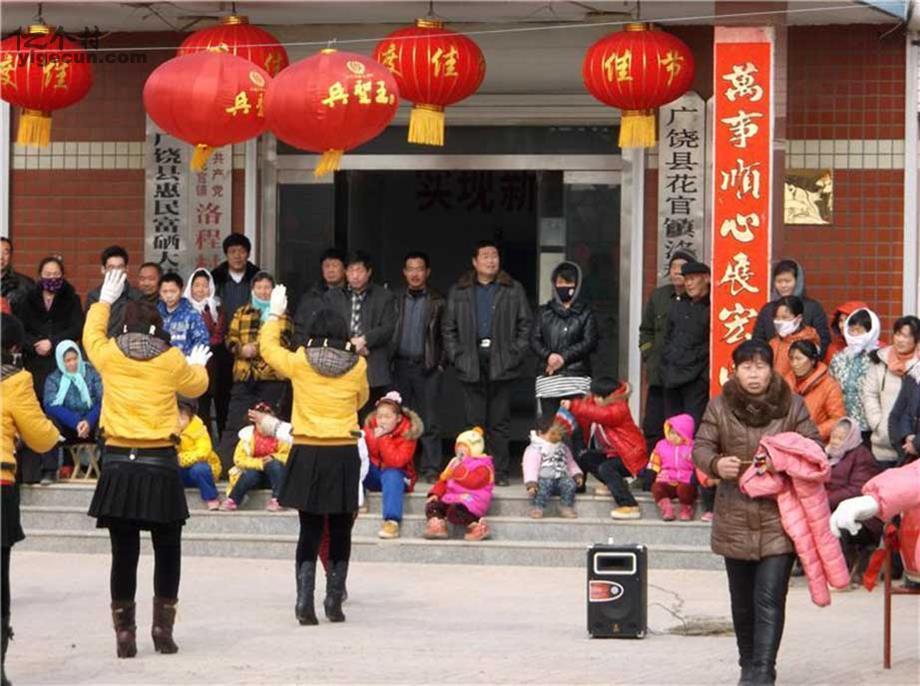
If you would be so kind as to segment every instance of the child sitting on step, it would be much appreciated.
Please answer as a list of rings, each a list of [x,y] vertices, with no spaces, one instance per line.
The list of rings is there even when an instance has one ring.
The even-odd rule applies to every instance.
[[[177,452],[181,478],[185,487],[197,487],[202,499],[206,502],[208,510],[217,510],[220,506],[219,494],[215,483],[220,476],[222,467],[219,457],[213,449],[211,438],[203,422],[197,415],[197,401],[180,396],[178,401],[179,417],[179,443]]]
[[[404,493],[412,491],[417,478],[414,463],[414,456],[418,439],[424,431],[423,423],[416,413],[402,406],[402,398],[398,392],[391,391],[378,401],[374,413],[368,415],[363,433],[367,446],[370,462],[369,470],[363,484],[371,492],[382,492],[382,510],[383,524],[377,536],[383,539],[394,539],[399,537],[402,518]]]
[[[476,427],[457,436],[455,447],[456,456],[451,460],[429,492],[426,507],[427,526],[423,536],[428,539],[446,539],[448,535],[447,522],[466,527],[465,541],[480,541],[488,538],[491,532],[484,518],[491,503],[494,484],[494,468],[492,458],[484,454],[484,436],[482,428]]]
[[[681,414],[664,421],[664,438],[657,443],[651,456],[649,466],[657,475],[651,489],[653,497],[658,507],[660,516],[663,521],[673,521],[675,517],[671,500],[676,497],[680,503],[679,520],[684,521],[692,521],[697,492],[696,487],[693,482],[694,466],[692,455],[695,424],[693,417],[688,414]]]
[[[236,510],[250,490],[268,485],[272,491],[272,496],[267,506],[268,511],[277,512],[283,509],[277,499],[284,481],[285,466],[292,444],[280,440],[273,435],[264,433],[258,423],[254,422],[237,432],[239,440],[234,453],[234,466],[230,471],[230,488],[227,498],[220,507],[225,511]],[[267,402],[259,402],[251,409],[258,415],[275,415],[274,409]]]
[[[564,518],[577,518],[574,506],[576,489],[584,482],[584,474],[577,465],[570,449],[563,441],[565,430],[553,417],[544,416],[537,421],[535,430],[530,431],[530,444],[524,452],[522,463],[525,488],[532,499],[532,507],[529,514],[532,519],[542,519],[548,499],[555,494],[560,496],[559,515]],[[567,426],[574,426],[574,420],[566,410],[560,409],[559,414],[568,415]]]
[[[626,477],[635,477],[641,472],[648,462],[643,435],[631,416],[628,401],[631,390],[629,383],[602,376],[592,381],[589,395],[582,399],[563,400],[560,406],[571,412],[581,429],[588,448],[577,457],[578,466],[585,472],[593,475],[605,484],[616,502],[616,508],[611,511],[611,518],[618,520],[641,519],[640,509],[625,480]]]

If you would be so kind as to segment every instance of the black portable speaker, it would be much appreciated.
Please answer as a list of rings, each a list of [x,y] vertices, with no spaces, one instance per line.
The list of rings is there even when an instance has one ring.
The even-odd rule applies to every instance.
[[[647,631],[647,549],[644,545],[632,544],[623,545],[597,544],[589,548],[587,555],[587,627],[591,637],[643,638]]]

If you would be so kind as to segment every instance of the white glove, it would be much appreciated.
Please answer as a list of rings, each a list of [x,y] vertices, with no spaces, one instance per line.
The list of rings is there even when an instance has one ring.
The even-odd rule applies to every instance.
[[[270,299],[270,314],[280,318],[286,313],[288,303],[286,293],[286,286],[279,284],[273,288]]]
[[[271,415],[266,414],[259,422],[259,431],[265,435],[274,437],[278,428],[281,423],[281,420]]]
[[[841,502],[831,516],[830,521],[830,529],[834,536],[840,539],[843,528],[854,536],[860,530],[861,526],[860,522],[875,516],[879,510],[879,504],[872,496],[858,496]]]
[[[99,301],[110,305],[116,301],[121,295],[124,289],[126,278],[126,271],[120,270],[106,271],[100,293]]]
[[[195,365],[206,366],[208,360],[213,356],[209,346],[205,345],[195,345],[189,355],[185,356],[189,365]]]

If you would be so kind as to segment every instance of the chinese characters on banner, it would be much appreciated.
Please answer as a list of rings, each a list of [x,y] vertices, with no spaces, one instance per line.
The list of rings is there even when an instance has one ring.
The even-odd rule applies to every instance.
[[[186,279],[196,267],[214,268],[222,260],[222,240],[231,232],[232,146],[217,148],[202,172],[189,172],[191,146],[160,131],[149,120],[145,154],[146,187],[145,216],[145,260],[159,263],[164,271],[176,271]]]
[[[657,261],[659,278],[666,278],[671,255],[677,251],[689,251],[700,260],[704,259],[705,151],[705,126],[706,104],[699,95],[691,91],[659,110],[658,186],[658,254]]]
[[[731,369],[731,353],[737,345],[751,337],[758,311],[769,298],[771,227],[772,97],[773,42],[769,29],[724,29],[717,26],[714,50],[714,137],[712,258],[711,394],[718,394]]]

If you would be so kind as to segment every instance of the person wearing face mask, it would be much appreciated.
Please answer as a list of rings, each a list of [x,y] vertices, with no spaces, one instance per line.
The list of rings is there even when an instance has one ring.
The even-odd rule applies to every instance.
[[[802,321],[804,326],[811,327],[816,331],[819,338],[818,344],[822,355],[827,351],[832,339],[826,313],[820,303],[805,296],[805,273],[800,264],[794,260],[786,259],[778,262],[773,269],[773,285],[774,299],[763,307],[758,314],[753,334],[753,339],[768,342],[776,335],[774,323],[777,318],[775,313],[781,298],[795,296],[801,300],[803,308]]]
[[[531,332],[530,345],[539,360],[539,375],[536,380],[536,393],[544,417],[554,417],[562,399],[583,396],[591,387],[591,355],[597,348],[599,340],[598,326],[591,307],[580,298],[582,281],[581,269],[577,263],[566,261],[556,266],[552,271],[550,279],[553,289],[553,297],[538,309]]]
[[[883,468],[893,467],[898,459],[898,452],[892,444],[888,429],[890,415],[900,392],[903,378],[913,373],[920,363],[918,344],[920,340],[920,318],[905,315],[894,322],[892,344],[869,354],[869,363],[862,389],[862,400],[871,436],[871,450]]]
[[[21,320],[25,333],[24,366],[32,375],[35,393],[38,398],[43,398],[45,383],[49,375],[56,369],[55,348],[63,340],[80,340],[83,323],[83,314],[80,298],[70,283],[66,280],[63,262],[59,257],[47,257],[40,262],[37,284],[18,303],[13,312]],[[51,483],[57,474],[59,455],[57,449],[39,456],[24,450],[21,462],[23,483]]]
[[[709,402],[694,441],[693,457],[696,467],[713,479],[719,479],[711,539],[713,553],[724,556],[730,594],[732,615],[741,670],[741,684],[773,684],[776,679],[776,660],[785,622],[785,602],[795,554],[793,542],[785,532],[776,501],[771,498],[750,498],[739,489],[739,478],[752,464],[762,438],[791,431],[818,442],[821,438],[804,402],[773,369],[773,351],[761,341],[751,340],[740,344],[732,353],[733,375],[724,385],[721,393]]]
[[[866,308],[854,311],[844,322],[842,329],[848,346],[835,355],[830,364],[830,372],[840,385],[843,393],[846,414],[859,424],[864,440],[868,446],[871,433],[862,400],[862,388],[870,364],[869,355],[879,347],[880,324],[877,315],[872,311]]]
[[[830,374],[828,368],[820,359],[820,354],[816,345],[812,341],[801,340],[793,343],[790,348],[789,355],[791,368],[784,378],[794,392],[803,398],[813,420],[818,428],[823,441],[827,441],[833,428],[846,413],[842,392],[838,383]]]
[[[275,279],[267,272],[258,272],[253,279],[250,302],[237,310],[229,327],[226,344],[234,358],[232,386],[226,424],[219,444],[218,451],[224,470],[228,472],[233,466],[233,459],[239,432],[248,422],[247,415],[249,409],[261,401],[277,408],[282,407],[282,401],[287,394],[288,384],[262,357],[259,343],[260,329],[268,319],[271,294]],[[292,348],[293,325],[289,316],[285,315],[278,321],[281,332],[281,346],[288,350]]]
[[[232,376],[225,373],[228,368],[232,371],[232,357],[224,344],[227,326],[225,311],[220,300],[216,295],[216,287],[211,273],[206,268],[199,268],[194,271],[184,291],[184,297],[201,316],[207,329],[212,357],[208,362],[209,386],[208,390],[198,401],[197,413],[206,427],[211,432],[212,404],[217,427],[217,437],[221,435],[225,426]]]
[[[157,306],[158,310],[163,321],[163,328],[170,335],[171,345],[180,349],[187,356],[196,346],[209,346],[209,335],[202,316],[182,294],[184,283],[182,277],[175,273],[167,273],[160,279],[160,301]]]
[[[845,334],[846,329],[845,324],[848,317],[855,311],[868,308],[868,304],[862,301],[848,301],[838,306],[830,319],[830,327],[832,335],[832,340],[823,359],[830,364],[836,354],[844,350],[847,346]]]
[[[775,371],[784,377],[792,371],[789,353],[792,345],[798,341],[810,341],[816,345],[820,345],[820,338],[814,328],[804,324],[804,306],[802,300],[796,296],[786,296],[779,299],[776,303],[773,324],[775,335],[770,339],[769,344],[773,351]]]

